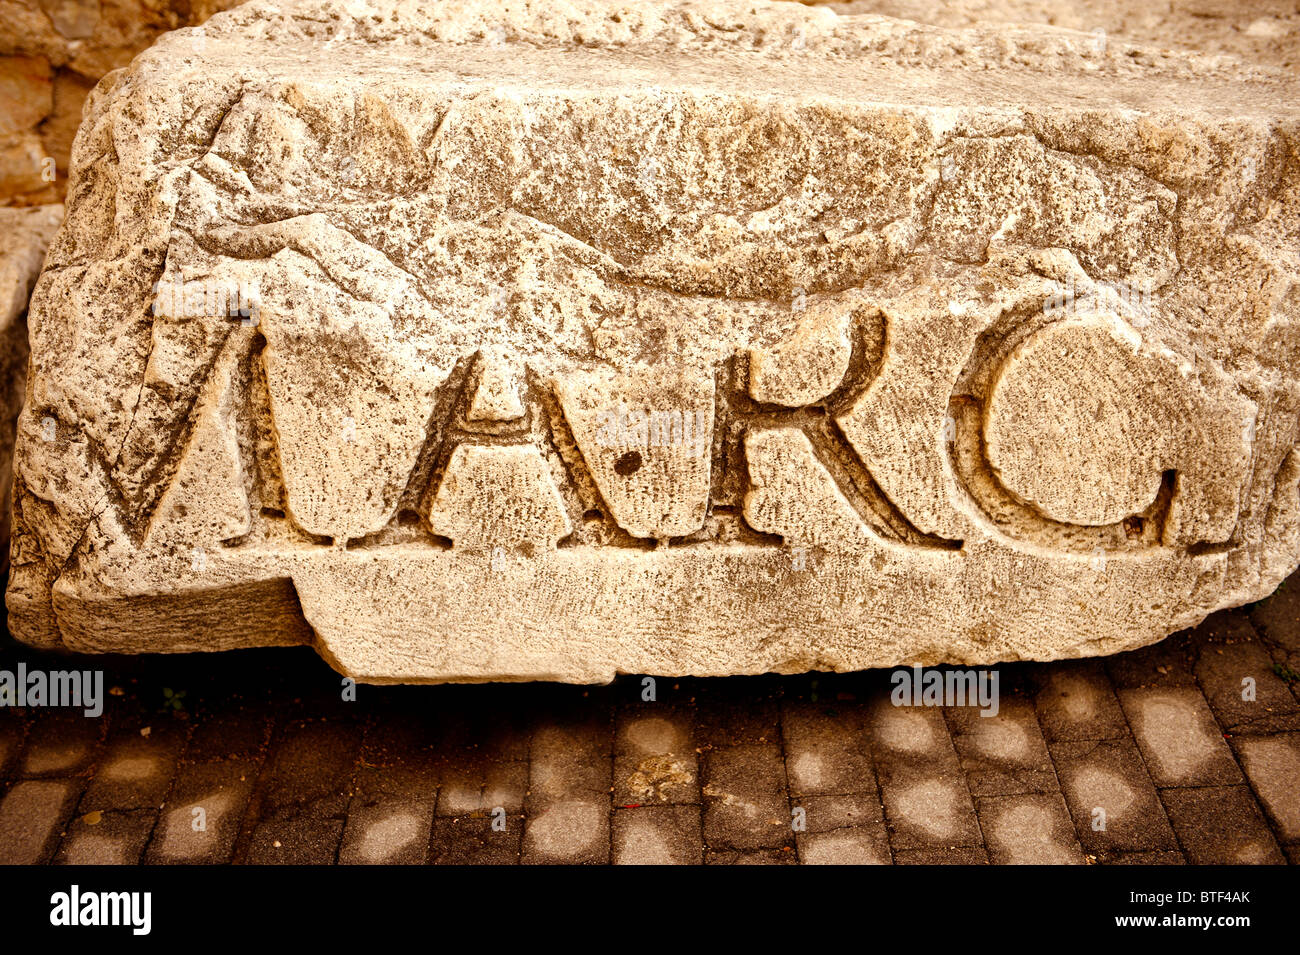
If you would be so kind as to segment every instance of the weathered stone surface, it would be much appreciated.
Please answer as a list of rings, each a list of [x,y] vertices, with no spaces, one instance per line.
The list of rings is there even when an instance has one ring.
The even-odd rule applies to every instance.
[[[1147,0],[848,0],[825,5],[840,13],[874,14],[903,18],[946,27],[965,27],[995,24],[1035,25],[1040,29],[1064,28],[1088,34],[1087,42],[1098,46],[1116,40],[1240,57],[1253,62],[1294,69],[1300,62],[1300,10],[1292,0],[1183,0],[1167,3],[1152,3]]]
[[[209,20],[201,50],[186,30],[168,36],[93,94],[73,155],[69,214],[32,302],[33,365],[18,443],[11,627],[26,642],[85,650],[182,650],[310,641],[342,671],[369,680],[609,679],[616,671],[712,674],[1095,655],[1133,648],[1272,590],[1300,557],[1297,223],[1300,209],[1300,86],[1291,75],[1220,59],[1081,41],[1082,34],[1012,28],[953,31],[788,4],[314,3],[248,5]]]
[[[28,209],[0,209],[0,573],[7,572],[9,558],[10,496],[16,419],[22,403],[28,349],[26,316],[30,294],[40,272],[47,248],[63,217],[63,207],[58,204]]]
[[[235,5],[235,0],[0,0],[0,101],[23,121],[0,135],[0,204],[29,205],[63,200],[72,140],[88,92],[103,75],[125,65],[165,30],[201,24],[214,13]],[[1080,42],[1104,48],[1110,42],[1141,43],[1241,58],[1249,62],[1292,70],[1300,63],[1300,12],[1291,0],[1253,0],[1247,5],[1230,0],[1200,0],[1187,4],[1153,5],[1145,0],[853,0],[825,5],[840,13],[883,14],[951,28],[1002,24],[1043,29],[1062,27],[1087,34]],[[3,77],[12,70],[24,76],[19,97],[11,98]],[[207,36],[200,30],[191,42],[203,44]]]

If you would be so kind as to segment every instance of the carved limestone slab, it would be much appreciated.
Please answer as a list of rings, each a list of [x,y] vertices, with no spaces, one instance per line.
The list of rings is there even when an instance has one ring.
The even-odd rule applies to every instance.
[[[1062,30],[946,30],[783,3],[406,3],[252,3],[165,38],[94,92],[74,149],[68,213],[31,302],[32,364],[17,446],[10,626],[22,641],[83,651],[176,651],[308,642],[344,673],[371,681],[608,680],[617,673],[718,674],[1070,657],[1129,650],[1272,590],[1300,560],[1300,257],[1300,86],[1292,76],[1221,59],[1146,50]]]

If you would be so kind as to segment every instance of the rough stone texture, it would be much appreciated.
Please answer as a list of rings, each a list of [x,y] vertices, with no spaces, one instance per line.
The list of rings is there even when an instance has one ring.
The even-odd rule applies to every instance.
[[[213,12],[233,6],[237,0],[0,0],[0,204],[31,205],[61,200],[67,183],[68,158],[87,94],[102,76],[126,64],[164,31],[203,22]]]
[[[311,642],[338,669],[368,681],[608,680],[618,672],[718,674],[1097,655],[1130,649],[1275,589],[1300,554],[1297,355],[1300,86],[1292,74],[1218,57],[1087,42],[1088,34],[1005,27],[955,31],[780,3],[588,3],[250,4],[163,39],[93,94],[73,155],[68,218],[32,301],[34,360],[18,442],[11,628],[26,643],[93,651],[185,650]]]
[[[63,217],[63,206],[57,204],[28,209],[0,209],[0,573],[7,572],[9,557],[10,497],[16,419],[22,402],[28,349],[26,316],[30,294],[40,272],[47,248]]]
[[[63,198],[71,146],[87,93],[103,75],[126,64],[165,30],[199,25],[214,13],[236,5],[231,0],[0,0],[0,98],[10,119],[0,123],[0,204],[29,205]],[[1097,45],[1117,40],[1236,56],[1252,62],[1293,70],[1300,59],[1300,11],[1291,0],[1254,0],[1246,5],[1230,0],[1199,0],[1156,6],[1141,0],[923,0],[854,0],[825,5],[836,12],[880,14],[948,27],[1000,25],[1065,27],[1088,34],[1086,42]]]
[[[7,865],[33,864],[44,860],[59,835],[59,829],[66,817],[70,802],[75,798],[74,783],[62,780],[31,780],[18,783],[11,788],[0,803],[0,856]]]
[[[1157,4],[1146,0],[851,0],[825,4],[840,13],[868,13],[909,19],[946,27],[966,27],[1001,23],[1064,28],[1088,33],[1091,43],[1102,44],[1114,39],[1233,56],[1282,68],[1295,68],[1300,62],[1300,9],[1293,0],[1177,0]]]

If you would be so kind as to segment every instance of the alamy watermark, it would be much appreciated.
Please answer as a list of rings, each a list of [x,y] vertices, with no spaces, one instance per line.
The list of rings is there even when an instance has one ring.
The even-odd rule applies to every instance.
[[[61,707],[82,708],[86,717],[99,717],[103,712],[103,689],[104,675],[102,670],[62,671],[29,670],[24,663],[18,662],[16,671],[0,670],[0,707]]]
[[[128,927],[135,936],[149,935],[151,931],[152,892],[146,891],[83,891],[78,884],[72,884],[67,892],[56,892],[51,897],[50,925],[57,927]]]
[[[630,408],[622,405],[600,412],[597,442],[601,447],[627,449],[645,449],[659,447],[687,447],[697,457],[704,457],[712,446],[711,409],[684,410],[680,409],[662,410]]]
[[[153,285],[155,313],[178,318],[218,317],[242,320],[244,324],[257,326],[260,307],[259,286],[257,282],[240,279],[209,279],[186,282],[178,272],[159,280]]]
[[[982,717],[995,717],[999,710],[998,673],[996,669],[926,669],[920,666],[896,669],[891,675],[892,690],[890,699],[894,706],[980,706]]]
[[[1050,316],[1066,316],[1081,312],[1092,312],[1103,306],[1121,310],[1130,323],[1137,327],[1145,326],[1152,320],[1157,302],[1154,282],[1149,279],[1137,282],[1118,281],[1093,283],[1089,295],[1081,299],[1076,289],[1076,278],[1072,275],[1063,282],[1058,282],[1043,302],[1043,312]]]

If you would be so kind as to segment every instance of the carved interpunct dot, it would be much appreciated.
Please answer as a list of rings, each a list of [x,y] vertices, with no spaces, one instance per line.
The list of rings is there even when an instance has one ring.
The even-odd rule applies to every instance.
[[[1297,81],[1178,55],[1085,54],[1069,31],[1030,36],[996,27],[951,31],[760,0],[668,0],[615,19],[601,0],[570,0],[559,18],[545,4],[288,1],[247,4],[211,20],[203,51],[171,34],[91,98],[78,139],[67,220],[30,304],[30,394],[16,452],[10,626],[26,642],[91,650],[180,650],[310,642],[346,673],[375,680],[609,680],[616,672],[725,674],[1074,656],[1132,649],[1273,588],[1295,565],[1300,539],[1300,321],[1295,294]],[[255,292],[257,324],[161,301],[152,284],[166,275]],[[1106,291],[1126,284],[1159,292],[1135,304]]]
[[[620,456],[615,463],[614,467],[615,473],[624,476],[628,476],[634,473],[642,467],[642,458],[640,453],[636,451],[630,451]]]

